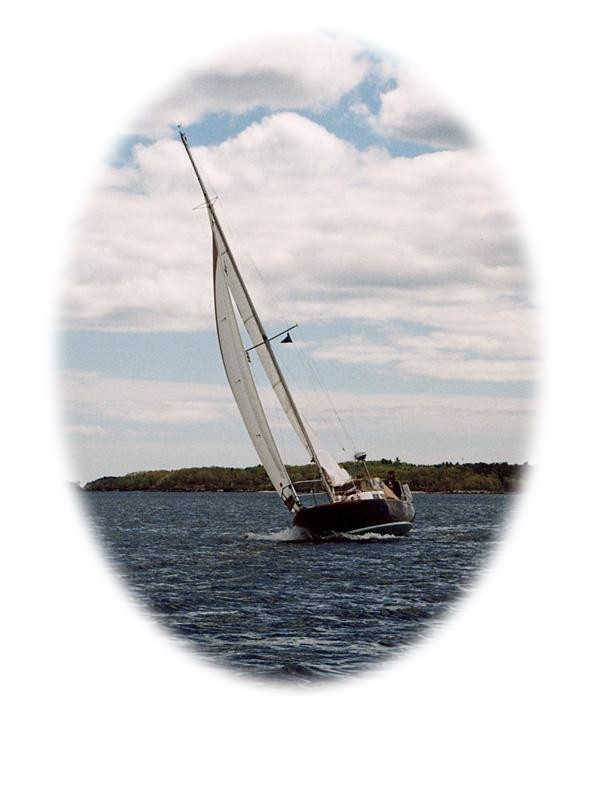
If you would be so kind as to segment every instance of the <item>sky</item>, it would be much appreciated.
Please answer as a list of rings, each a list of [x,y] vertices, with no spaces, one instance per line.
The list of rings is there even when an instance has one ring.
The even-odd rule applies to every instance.
[[[412,68],[346,38],[321,33],[240,48],[185,76],[153,106],[142,110],[117,142],[79,221],[64,285],[61,330],[64,418],[73,456],[74,481],[139,470],[220,464],[244,466],[258,463],[227,386],[213,329],[210,231],[200,192],[175,126],[182,123],[238,262],[269,335],[295,324],[294,345],[277,345],[277,354],[303,413],[340,460],[349,460],[356,449],[366,449],[369,458],[389,458],[418,463],[449,461],[524,461],[532,416],[536,369],[531,281],[515,219],[495,181],[487,157],[470,132],[415,76]],[[261,380],[261,392],[286,463],[304,463],[306,459]]]

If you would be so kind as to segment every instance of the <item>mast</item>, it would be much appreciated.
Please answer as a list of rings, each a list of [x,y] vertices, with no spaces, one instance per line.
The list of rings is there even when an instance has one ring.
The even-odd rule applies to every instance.
[[[201,189],[212,225],[216,227],[242,291],[257,328],[262,338],[261,342],[253,343],[253,349],[264,346],[280,383],[305,445],[318,469],[322,484],[330,499],[334,501],[335,495],[332,487],[321,464],[315,447],[297,407],[275,355],[269,338],[254,306],[213,206],[214,201],[210,198],[190,150],[187,138],[180,126],[178,127],[180,138],[188,156]]]

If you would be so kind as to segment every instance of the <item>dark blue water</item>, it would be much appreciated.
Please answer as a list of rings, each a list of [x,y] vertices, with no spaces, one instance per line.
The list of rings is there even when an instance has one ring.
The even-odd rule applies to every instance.
[[[84,493],[84,503],[111,559],[138,599],[173,634],[184,640],[204,658],[250,676],[303,683],[352,674],[383,661],[418,641],[470,585],[484,564],[508,519],[513,498],[505,495],[416,494],[417,519],[409,537],[361,542],[342,541],[317,544],[298,540],[288,526],[290,518],[273,493]]]

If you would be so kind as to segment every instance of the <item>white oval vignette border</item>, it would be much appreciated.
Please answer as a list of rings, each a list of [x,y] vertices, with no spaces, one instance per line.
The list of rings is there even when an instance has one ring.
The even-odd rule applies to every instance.
[[[160,10],[111,2],[82,11],[74,3],[38,4],[36,27],[24,9],[10,9],[15,37],[3,55],[11,81],[7,103],[16,117],[4,123],[10,225],[4,338],[9,350],[5,419],[9,422],[6,485],[10,484],[4,609],[9,610],[5,724],[8,743],[7,796],[69,798],[218,796],[275,797],[342,796],[485,797],[546,794],[550,797],[596,796],[600,778],[592,718],[599,719],[601,656],[596,650],[599,567],[603,548],[595,527],[600,425],[596,379],[602,335],[597,278],[603,252],[593,176],[602,174],[603,156],[587,147],[588,133],[603,132],[596,117],[597,77],[604,69],[595,37],[598,26],[587,3],[573,7],[586,26],[573,42],[562,10],[550,12],[547,35],[543,10],[515,2],[495,8],[464,0],[460,3],[394,10],[386,2],[356,11],[339,2],[285,13],[275,2],[204,11],[193,2]],[[210,60],[225,46],[266,33],[263,17],[288,27],[340,29],[419,65],[428,81],[485,141],[523,225],[542,315],[544,372],[540,417],[529,458],[539,468],[518,508],[518,519],[485,578],[446,626],[413,654],[361,679],[317,691],[258,688],[204,667],[177,650],[130,603],[104,563],[70,495],[59,487],[68,462],[58,431],[53,340],[60,280],[72,231],[100,163],[131,119],[132,107],[141,108],[193,63]],[[573,485],[581,463],[587,470],[581,487]],[[565,510],[576,499],[571,519]]]

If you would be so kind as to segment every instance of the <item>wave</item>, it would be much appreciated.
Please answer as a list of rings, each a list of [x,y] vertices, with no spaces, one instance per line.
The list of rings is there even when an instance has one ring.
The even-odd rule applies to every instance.
[[[325,541],[337,541],[360,542],[372,542],[389,541],[402,540],[406,537],[390,533],[368,532],[361,534],[342,532],[331,534],[325,538]]]
[[[261,541],[274,542],[308,541],[309,538],[306,532],[302,529],[294,527],[295,528],[286,528],[277,531],[257,532],[248,532],[244,534],[244,538]]]
[[[244,538],[258,541],[273,542],[309,542],[314,540],[309,532],[302,528],[294,527],[275,531],[259,532],[248,532],[244,534]],[[344,532],[336,532],[322,537],[322,542],[375,542],[400,540],[406,538],[399,535],[390,533],[368,532],[361,534],[356,534]]]

